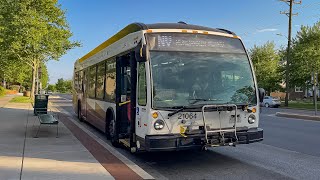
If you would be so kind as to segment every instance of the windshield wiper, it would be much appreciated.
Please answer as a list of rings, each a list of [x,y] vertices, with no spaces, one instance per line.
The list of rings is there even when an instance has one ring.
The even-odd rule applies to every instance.
[[[170,117],[182,111],[188,107],[185,106],[175,106],[171,108],[178,109],[176,110],[175,111],[168,114],[169,118]]]
[[[194,104],[198,102],[205,101],[221,101],[224,99],[209,99],[199,98],[196,98],[192,99],[187,99],[189,100],[193,100],[195,101],[189,104]]]

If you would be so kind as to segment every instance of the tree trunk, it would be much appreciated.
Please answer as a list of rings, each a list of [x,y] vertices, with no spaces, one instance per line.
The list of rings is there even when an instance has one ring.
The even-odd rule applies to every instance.
[[[36,62],[33,63],[32,76],[32,80],[31,93],[30,95],[31,99],[34,99],[35,91],[36,81],[36,77],[37,69],[38,67]]]

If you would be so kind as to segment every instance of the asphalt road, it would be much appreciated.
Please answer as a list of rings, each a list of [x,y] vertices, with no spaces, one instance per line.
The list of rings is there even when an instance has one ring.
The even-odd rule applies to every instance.
[[[212,148],[205,152],[193,151],[167,152],[132,154],[128,151],[120,148],[118,150],[127,157],[156,178],[159,179],[320,179],[320,122],[278,117],[274,113],[281,111],[288,111],[296,113],[302,113],[313,114],[309,111],[300,111],[269,108],[271,109],[262,109],[260,125],[264,130],[264,140],[263,142],[246,145],[239,145],[236,147],[224,147]],[[71,95],[62,94],[60,99],[51,101],[56,105],[73,114],[72,104],[70,100],[72,99]],[[103,134],[87,123],[81,124],[102,139],[107,141]]]

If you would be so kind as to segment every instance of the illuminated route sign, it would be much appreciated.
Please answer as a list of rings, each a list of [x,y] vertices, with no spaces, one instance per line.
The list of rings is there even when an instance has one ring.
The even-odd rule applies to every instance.
[[[240,40],[236,38],[232,38],[221,36],[212,35],[196,34],[174,33],[154,33],[152,34],[147,34],[148,42],[150,46],[150,50],[169,51],[181,51],[204,52],[228,53],[245,53],[244,48]]]

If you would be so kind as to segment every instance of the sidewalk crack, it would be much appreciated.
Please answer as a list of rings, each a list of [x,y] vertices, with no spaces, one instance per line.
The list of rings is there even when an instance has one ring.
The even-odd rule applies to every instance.
[[[23,145],[22,158],[21,165],[20,174],[20,178],[18,179],[22,180],[23,167],[24,163],[25,151],[26,142],[27,138],[27,132],[29,119],[30,105],[29,105],[27,117],[27,120],[25,128],[24,141]]]

